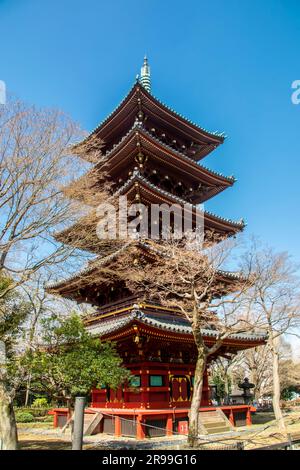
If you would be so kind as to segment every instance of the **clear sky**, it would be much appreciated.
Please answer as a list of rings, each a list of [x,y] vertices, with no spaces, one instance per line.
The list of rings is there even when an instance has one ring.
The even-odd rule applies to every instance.
[[[68,113],[86,129],[91,130],[114,108],[130,89],[141,66],[144,54],[148,55],[151,67],[153,94],[178,111],[209,130],[224,131],[228,136],[224,144],[202,162],[209,167],[229,175],[234,174],[238,180],[234,187],[220,194],[206,204],[206,208],[226,217],[237,219],[244,217],[248,225],[247,232],[256,234],[279,250],[287,250],[300,262],[299,198],[300,194],[300,107],[291,103],[292,82],[300,78],[299,54],[300,34],[300,0],[110,0],[0,0],[0,80],[5,80],[8,90],[22,99],[41,106],[59,107]]]

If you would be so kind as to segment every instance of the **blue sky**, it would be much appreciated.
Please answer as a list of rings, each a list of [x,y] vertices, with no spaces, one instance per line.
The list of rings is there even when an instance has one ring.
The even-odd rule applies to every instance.
[[[300,107],[291,103],[291,83],[300,78],[299,55],[300,33],[300,2],[296,0],[188,0],[184,2],[176,0],[97,0],[0,0],[0,79],[5,81],[8,89],[22,99],[41,106],[59,107],[68,113],[86,129],[91,130],[117,105],[132,85],[142,63],[144,53],[148,55],[151,67],[153,94],[169,105],[207,129],[225,131],[229,139],[202,163],[229,176],[233,174],[239,179],[233,189],[229,189],[206,204],[206,208],[226,217],[237,219],[244,217],[248,225],[247,232],[256,234],[279,250],[288,250],[298,262],[300,258],[299,200],[300,192],[299,176],[300,162]]]

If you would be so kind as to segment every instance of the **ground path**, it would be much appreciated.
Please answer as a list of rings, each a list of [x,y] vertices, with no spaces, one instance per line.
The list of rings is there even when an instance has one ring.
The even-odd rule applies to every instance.
[[[287,440],[285,436],[280,433],[274,421],[272,413],[257,413],[254,417],[254,426],[248,427],[238,428],[237,432],[227,436],[214,436],[215,442],[212,447],[218,446],[235,444],[239,442],[245,443],[245,450],[249,450],[257,447],[279,443]],[[182,450],[186,448],[186,438],[182,436],[152,438],[151,440],[137,441],[132,438],[112,438],[112,436],[104,434],[84,437],[84,449],[89,450],[97,450],[145,449],[169,449]],[[29,449],[36,450],[71,450],[71,437],[69,431],[62,435],[61,429],[53,429],[50,425],[45,423],[43,427],[39,424],[32,425],[22,424],[18,425],[20,445],[21,449],[25,450]],[[300,410],[285,414],[285,421],[288,433],[300,433]],[[207,446],[207,436],[201,440],[201,444]]]

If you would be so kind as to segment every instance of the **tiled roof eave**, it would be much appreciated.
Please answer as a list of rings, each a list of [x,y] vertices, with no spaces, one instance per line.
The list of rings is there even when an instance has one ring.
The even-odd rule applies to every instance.
[[[185,335],[192,336],[192,328],[189,324],[183,325],[181,321],[180,324],[175,322],[171,322],[164,319],[160,319],[158,320],[144,313],[140,309],[134,310],[124,318],[118,318],[112,321],[107,321],[86,327],[89,332],[94,335],[106,336],[121,329],[130,324],[136,321],[153,327],[162,330]],[[267,336],[261,333],[233,333],[226,338],[227,339],[232,340],[249,341],[257,342],[266,340]],[[208,329],[203,328],[201,331],[204,337],[209,338],[218,338],[220,333],[216,330]]]
[[[134,83],[130,90],[117,106],[96,126],[84,139],[74,144],[73,147],[75,149],[79,147],[86,142],[87,142],[90,137],[99,131],[101,127],[102,127],[110,120],[112,116],[118,112],[122,107],[123,105],[133,92],[136,86],[136,83]]]
[[[149,97],[153,99],[160,105],[168,111],[172,113],[175,117],[179,118],[187,124],[195,128],[199,131],[204,133],[207,137],[212,138],[217,138],[218,144],[223,143],[223,140],[224,142],[226,136],[224,132],[220,132],[216,131],[215,132],[209,131],[201,126],[200,126],[194,122],[183,115],[179,113],[172,108],[167,105],[148,91],[141,85],[143,89],[144,92],[149,95]]]
[[[70,282],[74,281],[81,276],[88,274],[99,267],[106,265],[109,262],[117,258],[118,255],[127,249],[132,245],[132,240],[131,242],[126,243],[119,249],[109,255],[102,258],[97,258],[91,262],[86,266],[78,272],[78,271],[73,275],[65,279],[47,284],[45,287],[48,291],[54,290]],[[246,281],[240,273],[236,273],[228,271],[218,270],[218,274],[238,281]],[[162,256],[163,252],[153,247],[147,243],[148,242],[137,241],[137,245],[144,249]]]
[[[135,170],[130,178],[115,192],[115,197],[121,194],[132,185],[134,181],[138,180],[153,190],[168,198],[177,202],[180,204],[186,204],[192,208],[196,208],[196,206],[179,197],[172,194],[163,189],[159,188],[155,185],[147,180],[144,176],[142,176],[138,170]],[[209,211],[204,210],[204,215],[210,216],[216,220],[222,223],[222,222],[227,223],[241,230],[244,228],[245,224],[243,220],[237,222],[230,219],[224,218],[217,215]]]
[[[135,82],[128,93],[122,100],[106,118],[99,124],[82,140],[78,142],[73,145],[73,149],[79,148],[83,144],[88,141],[89,138],[96,133],[107,124],[112,117],[117,114],[124,104],[137,87],[141,87],[144,93],[148,94],[149,98],[154,100],[161,106],[171,113],[177,118],[181,120],[186,124],[193,127],[196,131],[204,133],[208,138],[214,139],[217,141],[217,145],[223,142],[225,138],[225,134],[222,132],[211,132],[200,126],[195,123],[174,110],[158,99],[154,95],[150,93],[145,89],[141,83]]]
[[[145,135],[165,149],[167,151],[176,155],[187,162],[191,164],[196,168],[202,170],[212,176],[220,178],[232,185],[236,180],[233,176],[226,176],[219,172],[212,170],[201,164],[179,151],[175,149],[151,134],[150,132],[146,130],[142,123],[136,122],[131,128],[121,139],[118,143],[114,145],[112,149],[105,154],[105,158],[108,159],[117,151],[121,148],[125,141],[136,131],[138,131]]]
[[[64,284],[68,282],[68,283],[73,281],[80,276],[85,275],[110,261],[114,259],[122,252],[127,249],[128,246],[131,245],[131,242],[125,243],[122,247],[111,254],[105,257],[101,258],[96,258],[90,263],[79,271],[78,271],[66,279],[49,283],[45,285],[45,288],[50,291],[55,289]]]

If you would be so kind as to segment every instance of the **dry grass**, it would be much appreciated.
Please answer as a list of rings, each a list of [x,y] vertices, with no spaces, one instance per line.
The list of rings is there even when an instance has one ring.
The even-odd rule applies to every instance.
[[[42,436],[42,438],[38,440],[38,436],[34,436],[30,435],[25,435],[21,437],[19,444],[20,450],[71,450],[71,444],[72,443],[57,439],[51,439],[46,436]]]

